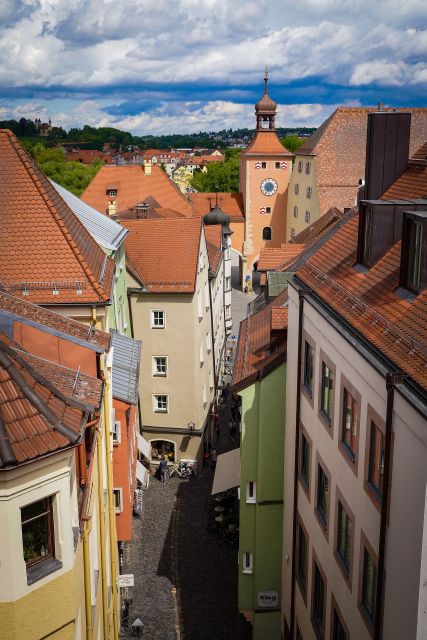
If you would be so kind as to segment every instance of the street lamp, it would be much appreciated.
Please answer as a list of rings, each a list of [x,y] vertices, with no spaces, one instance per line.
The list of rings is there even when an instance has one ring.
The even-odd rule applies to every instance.
[[[187,425],[188,430],[189,430],[190,436],[191,438],[194,434],[195,428],[195,423],[193,422],[189,422]]]

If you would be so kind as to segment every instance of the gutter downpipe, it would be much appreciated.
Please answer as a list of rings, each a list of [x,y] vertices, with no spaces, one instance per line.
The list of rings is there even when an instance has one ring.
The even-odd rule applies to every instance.
[[[104,637],[108,637],[108,619],[107,612],[108,608],[107,601],[107,585],[106,568],[105,533],[105,516],[104,493],[104,487],[102,461],[102,428],[98,426],[99,434],[97,440],[97,458],[98,480],[98,496],[99,524],[100,559],[101,569],[102,606],[102,610]]]
[[[107,484],[109,520],[110,555],[111,571],[111,582],[113,605],[113,624],[114,640],[118,640],[119,629],[117,611],[117,581],[116,564],[117,556],[115,510],[113,498],[112,459],[112,453],[110,431],[111,426],[110,423],[111,418],[109,408],[110,386],[110,381],[107,367],[104,356],[101,360],[101,370],[103,374],[105,387],[104,392],[104,432],[106,456]]]
[[[85,609],[86,625],[86,640],[92,640],[93,636],[92,629],[92,610],[91,603],[90,568],[89,536],[92,528],[92,516],[83,516],[82,519],[85,523],[82,539],[83,543],[84,580]]]
[[[394,400],[394,390],[395,384],[401,382],[405,376],[400,372],[386,372],[386,379],[387,402],[386,413],[384,463],[383,492],[381,506],[380,533],[379,541],[378,568],[376,596],[375,626],[374,631],[374,640],[381,640],[383,632],[385,565],[386,540],[390,490],[391,452],[392,446],[392,435]]]
[[[299,450],[300,422],[301,389],[302,351],[303,309],[304,311],[304,297],[308,291],[307,289],[299,289],[299,309],[298,332],[298,354],[297,359],[298,366],[297,373],[297,392],[296,409],[295,432],[294,480],[293,513],[293,529],[292,552],[292,570],[290,622],[290,637],[293,637],[295,622],[295,605],[296,573],[296,522],[297,508],[298,486],[298,472]]]

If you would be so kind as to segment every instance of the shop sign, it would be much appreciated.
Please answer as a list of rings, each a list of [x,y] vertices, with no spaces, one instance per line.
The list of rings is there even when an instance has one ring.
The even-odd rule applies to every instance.
[[[134,585],[134,574],[123,574],[119,575],[119,586],[120,588],[129,587],[133,587]]]
[[[274,591],[265,591],[261,592],[258,592],[258,608],[278,608],[279,602],[278,592]]]

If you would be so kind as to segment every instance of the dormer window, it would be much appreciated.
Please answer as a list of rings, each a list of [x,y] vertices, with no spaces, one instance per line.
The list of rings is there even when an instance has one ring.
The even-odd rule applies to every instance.
[[[115,198],[117,195],[117,190],[116,190],[113,189],[108,191],[108,196],[112,198]]]
[[[401,286],[417,294],[423,290],[426,284],[427,278],[427,212],[421,211],[414,212],[404,212],[401,257]]]

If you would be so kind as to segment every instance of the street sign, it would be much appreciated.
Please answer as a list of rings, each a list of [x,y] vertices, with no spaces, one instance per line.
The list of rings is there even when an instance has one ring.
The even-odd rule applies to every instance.
[[[120,575],[119,576],[119,588],[129,587],[133,587],[134,585],[134,574],[122,574]]]
[[[233,341],[237,338],[236,337],[235,335],[232,335],[231,338]]]
[[[248,273],[245,277],[245,281],[248,282],[250,280],[250,276]]]
[[[263,592],[258,592],[258,607],[263,608],[277,608],[279,605],[279,601],[278,592],[274,591],[265,591]]]

